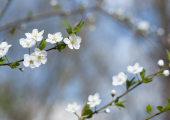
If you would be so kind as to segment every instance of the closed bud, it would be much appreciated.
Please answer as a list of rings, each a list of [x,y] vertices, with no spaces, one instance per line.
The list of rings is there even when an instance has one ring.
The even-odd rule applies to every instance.
[[[107,109],[103,112],[108,113],[110,113],[110,111],[111,110]]]
[[[114,91],[113,89],[111,92],[112,97],[114,97],[116,93],[115,89]]]
[[[169,70],[164,70],[163,73],[164,76],[169,76],[170,73]]]
[[[161,68],[163,65],[164,67],[164,61],[163,60],[159,60],[158,62],[158,66]]]
[[[24,72],[24,68],[19,68],[20,71]]]

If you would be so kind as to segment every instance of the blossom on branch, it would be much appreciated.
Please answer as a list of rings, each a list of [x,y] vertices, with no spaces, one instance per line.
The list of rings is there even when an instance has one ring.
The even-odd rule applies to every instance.
[[[68,105],[66,109],[66,110],[72,113],[74,113],[78,110],[79,110],[81,106],[79,104],[78,106],[76,102],[72,103],[74,104],[68,104]]]
[[[27,54],[25,54],[24,57],[24,62],[23,63],[25,67],[31,67],[32,69],[39,66],[39,63],[38,65],[36,61],[35,63],[36,57],[35,56]]]
[[[8,45],[8,43],[7,42],[4,42],[0,43],[0,58],[5,56],[8,52],[9,48],[13,45]]]
[[[164,66],[164,61],[163,60],[159,60],[158,63],[159,68],[160,67]]]
[[[67,46],[71,49],[75,48],[73,49],[79,49],[80,48],[81,38],[82,37],[76,36],[76,35],[72,33],[72,34],[69,35],[69,39],[67,38],[64,39],[64,42],[69,45]]]
[[[62,35],[62,33],[60,32],[58,32],[56,33],[52,35],[53,34],[48,34],[48,39],[46,39],[46,42],[50,42],[50,43],[54,44],[58,42],[61,42],[63,38]]]
[[[129,66],[127,67],[127,71],[130,73],[136,74],[142,72],[143,68],[144,67],[140,67],[139,63],[135,63],[135,65],[133,66]]]
[[[110,109],[107,108],[104,112],[106,113],[110,113]]]
[[[34,51],[31,55],[35,56],[36,60],[35,58],[36,63],[38,66],[42,64],[40,63],[45,64],[47,61],[47,57],[46,59],[47,54],[48,53],[44,50],[41,51],[41,50],[37,48],[36,47]]]
[[[125,73],[121,72],[117,75],[112,77],[113,83],[112,81],[112,85],[117,86],[118,85],[122,85],[127,79],[127,75]]]
[[[36,41],[41,41],[43,38],[43,36],[42,36],[44,32],[44,30],[43,30],[40,32],[39,33],[37,29],[33,29],[32,33],[26,33],[24,34],[28,37],[26,38],[31,38],[35,40]]]
[[[86,103],[90,105],[90,107],[95,107],[95,106],[100,104],[101,103],[101,99],[99,99],[100,95],[99,97],[99,93],[96,93],[94,96],[90,95],[89,94],[88,101],[90,101]]]
[[[37,42],[33,39],[29,38],[23,39],[25,38],[21,38],[19,41],[23,48],[29,48],[33,47],[36,43]]]

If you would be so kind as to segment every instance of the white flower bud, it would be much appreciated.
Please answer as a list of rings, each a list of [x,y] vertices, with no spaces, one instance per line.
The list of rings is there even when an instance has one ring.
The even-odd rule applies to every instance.
[[[24,72],[24,68],[19,68],[20,71]]]
[[[169,70],[164,70],[163,73],[164,76],[169,76],[170,73]]]
[[[111,110],[107,109],[103,112],[108,113],[110,113],[110,111]]]
[[[116,92],[117,91],[113,90],[112,89],[111,94],[113,98],[114,96],[116,93]]]
[[[163,60],[159,60],[158,63],[159,68],[160,67],[164,66],[164,61]]]

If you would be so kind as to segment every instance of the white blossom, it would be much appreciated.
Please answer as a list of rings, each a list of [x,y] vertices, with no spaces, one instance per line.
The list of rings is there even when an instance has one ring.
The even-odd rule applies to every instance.
[[[110,109],[107,108],[105,111],[105,113],[110,113]]]
[[[100,104],[101,103],[101,99],[99,99],[100,95],[99,97],[99,93],[96,93],[94,96],[90,95],[89,94],[88,101],[90,101],[86,103],[90,105],[90,107],[95,107],[95,106]]]
[[[158,62],[158,66],[162,67],[163,65],[164,67],[164,62],[161,58]]]
[[[113,91],[112,89],[111,94],[113,97],[116,93],[116,91],[114,90]]]
[[[23,63],[25,67],[31,67],[32,69],[39,66],[39,64],[37,64],[36,60],[35,62],[36,58],[36,57],[32,55],[26,54],[24,56],[24,62]]]
[[[56,0],[51,0],[50,2],[51,6],[56,6],[58,3],[58,1]]]
[[[137,26],[137,29],[143,31],[148,31],[148,30],[150,26],[148,22],[146,21],[140,21]]]
[[[31,55],[35,56],[36,60],[35,58],[35,61],[37,65],[38,66],[42,64],[40,63],[45,64],[47,61],[47,57],[46,59],[47,54],[48,53],[44,50],[41,51],[41,50],[37,48],[36,47],[34,51]]]
[[[169,70],[164,70],[163,73],[164,76],[169,76],[170,73]]]
[[[0,44],[0,58],[3,57],[7,54],[9,49],[12,45],[10,44],[9,46],[7,42],[3,42],[1,43]]]
[[[79,49],[80,48],[81,38],[82,37],[77,36],[74,34],[70,34],[69,37],[69,39],[67,38],[64,39],[64,42],[69,45],[67,46],[71,49],[75,48],[73,49]]]
[[[165,30],[163,28],[159,28],[157,31],[157,34],[161,36],[165,33]]]
[[[44,32],[44,30],[43,30],[40,32],[39,33],[37,29],[33,29],[32,33],[26,33],[24,34],[28,37],[26,38],[31,38],[37,41],[41,41],[43,38],[43,36],[42,36]]]
[[[76,102],[72,103],[74,104],[68,104],[68,105],[66,109],[66,110],[72,113],[74,113],[78,110],[79,110],[81,106],[79,104],[78,106]]]
[[[63,37],[62,38],[62,33],[60,32],[58,32],[54,34],[48,34],[48,39],[46,39],[46,41],[51,43],[54,44],[58,42],[62,41]]]
[[[27,39],[21,38],[19,41],[23,48],[29,48],[33,47],[36,43],[37,42],[33,39],[31,38],[25,38]]]
[[[112,81],[112,85],[117,86],[118,85],[122,85],[127,79],[127,75],[125,73],[121,72],[117,75],[112,77],[113,83]]]
[[[143,68],[144,67],[140,67],[139,63],[135,63],[135,65],[133,66],[129,66],[127,67],[127,71],[130,73],[136,74],[142,72]]]

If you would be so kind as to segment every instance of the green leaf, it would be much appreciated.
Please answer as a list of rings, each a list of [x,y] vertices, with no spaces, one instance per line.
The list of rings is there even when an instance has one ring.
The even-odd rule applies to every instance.
[[[170,104],[170,99],[168,97],[167,99]]]
[[[142,72],[140,72],[140,75],[143,80],[145,77],[145,70],[144,68]]]
[[[148,83],[152,81],[152,79],[148,78],[144,78],[143,81],[144,83]]]
[[[89,110],[90,105],[86,104],[83,108],[81,113],[81,117],[82,115],[84,120],[88,118],[91,118],[92,116],[93,111],[90,109]]]
[[[76,33],[75,34],[84,26],[84,22],[82,22],[82,18],[80,21],[72,31],[72,33]]]
[[[0,64],[4,64],[3,61],[0,61]]]
[[[70,36],[71,32],[72,34],[72,29],[68,28],[66,28],[66,30]]]
[[[62,49],[65,49],[66,45],[67,44],[63,43],[59,44],[57,41],[57,48],[60,53]]]
[[[163,75],[163,71],[162,71],[156,74],[160,75]]]
[[[14,61],[11,65],[12,70],[13,69],[18,67],[20,64],[17,60],[15,63]]]
[[[83,116],[91,115],[93,112],[91,109],[88,109],[85,111],[84,112],[82,115]]]
[[[0,58],[0,61],[6,61],[10,59],[4,58]]]
[[[123,103],[127,101],[127,100],[128,99],[124,100],[118,103]]]
[[[127,78],[126,83],[127,88],[129,88],[131,85],[131,83]]]
[[[150,114],[152,110],[152,105],[150,103],[146,108],[147,113]]]
[[[134,76],[130,82],[132,83],[135,79],[135,78]]]
[[[140,82],[140,80],[137,80],[133,82],[132,81],[131,86],[135,84]]]
[[[163,109],[163,107],[161,106],[157,106],[157,108],[161,113]]]
[[[81,114],[82,116],[84,112],[89,109],[90,105],[88,104],[86,104],[83,108],[81,112]]]
[[[164,112],[170,109],[170,104],[167,103],[165,107],[163,108],[163,112]]]
[[[115,105],[121,107],[125,108],[125,107],[122,103],[118,102],[116,103],[115,104]]]
[[[31,18],[33,18],[33,12],[31,11],[28,12],[28,17]]]
[[[46,39],[43,39],[39,45],[39,49],[42,50],[46,47]]]
[[[16,30],[14,26],[10,31],[10,34],[14,34],[15,30]]]
[[[167,52],[169,61],[170,61],[170,53],[167,49],[166,52]]]
[[[67,26],[72,30],[72,28],[68,22],[64,21],[61,22],[61,23],[66,25]]]

